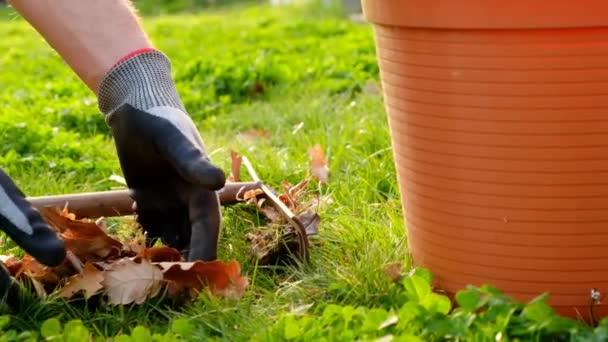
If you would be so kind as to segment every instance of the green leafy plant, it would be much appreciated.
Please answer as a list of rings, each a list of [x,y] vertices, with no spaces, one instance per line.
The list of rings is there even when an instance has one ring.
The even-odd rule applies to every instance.
[[[93,335],[91,331],[85,327],[81,320],[71,320],[63,324],[56,318],[52,318],[43,322],[39,331],[30,331],[18,332],[15,330],[5,330],[10,320],[9,316],[0,316],[0,329],[4,329],[0,337],[0,341],[34,341],[77,342],[89,341],[93,339]],[[134,328],[128,333],[117,335],[113,340],[117,342],[171,342],[197,340],[192,336],[193,330],[193,325],[186,319],[175,319],[166,333],[153,333],[146,327],[139,325]]]
[[[428,270],[418,269],[394,285],[401,289],[405,301],[394,308],[389,309],[374,307],[328,304],[321,304],[310,313],[300,314],[283,314],[274,326],[258,336],[258,340],[288,340],[297,341],[320,340],[333,340],[340,341],[388,339],[395,341],[424,341],[447,340],[480,341],[499,341],[515,339],[537,341],[601,341],[608,338],[608,319],[603,319],[595,329],[575,320],[559,316],[547,303],[548,296],[544,294],[526,303],[519,302],[505,295],[499,290],[491,286],[469,287],[458,292],[455,296],[456,307],[452,307],[452,302],[447,296],[433,292],[431,285],[431,275]]]

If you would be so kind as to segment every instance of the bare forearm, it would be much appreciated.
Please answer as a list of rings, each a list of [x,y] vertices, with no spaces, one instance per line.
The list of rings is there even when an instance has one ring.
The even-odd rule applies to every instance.
[[[128,0],[10,0],[11,4],[46,40],[63,58],[92,91],[97,93],[100,80],[120,58],[135,50],[150,47],[152,44],[143,30]]]

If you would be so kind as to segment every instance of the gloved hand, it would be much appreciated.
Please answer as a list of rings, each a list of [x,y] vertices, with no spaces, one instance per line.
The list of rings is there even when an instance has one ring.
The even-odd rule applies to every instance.
[[[49,228],[38,212],[26,200],[24,195],[7,175],[0,168],[0,228],[19,246],[38,261],[49,266],[56,266],[64,260],[66,255],[64,244],[54,231]],[[7,269],[0,262],[0,297],[4,297],[11,306],[16,305],[18,298],[18,285],[10,276]]]
[[[161,238],[163,242],[182,251],[188,260],[200,260],[209,261],[217,258],[217,247],[221,216],[219,200],[215,190],[221,189],[225,183],[225,176],[222,170],[212,165],[207,156],[200,136],[177,94],[170,72],[169,59],[159,51],[150,51],[130,57],[114,66],[101,81],[98,92],[99,106],[113,134],[122,170],[129,188],[133,191],[137,209],[138,220],[148,235],[149,239]]]

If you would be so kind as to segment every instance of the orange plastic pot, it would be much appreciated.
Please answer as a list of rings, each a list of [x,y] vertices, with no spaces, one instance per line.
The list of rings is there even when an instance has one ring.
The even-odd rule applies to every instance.
[[[415,264],[433,270],[437,285],[452,294],[469,284],[480,285],[488,283],[521,300],[528,300],[544,292],[550,292],[550,304],[561,313],[570,316],[587,316],[591,288],[608,295],[608,14],[608,1],[514,0],[362,0],[365,17],[374,24],[377,53],[408,232],[409,245]],[[599,317],[608,314],[608,305],[601,304],[595,309]]]

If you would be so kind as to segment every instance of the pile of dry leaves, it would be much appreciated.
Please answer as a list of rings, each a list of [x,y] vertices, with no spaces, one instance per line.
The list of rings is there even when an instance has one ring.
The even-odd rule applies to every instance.
[[[155,297],[164,289],[169,297],[184,296],[194,296],[206,286],[213,294],[238,298],[243,295],[248,283],[247,278],[241,276],[240,265],[235,261],[225,263],[221,261],[205,262],[184,262],[180,252],[166,246],[146,248],[143,241],[121,241],[107,234],[102,223],[89,220],[77,220],[67,212],[52,208],[41,210],[44,218],[64,241],[68,252],[68,258],[58,267],[48,267],[41,264],[30,256],[26,256],[19,260],[13,257],[4,257],[3,261],[11,273],[16,279],[31,283],[39,295],[45,297],[48,293],[69,299],[81,291],[86,298],[103,293],[111,304],[143,303],[146,299]]]
[[[49,295],[67,298],[82,294],[86,299],[98,295],[105,295],[109,304],[139,304],[162,293],[171,298],[194,298],[203,288],[216,295],[240,299],[248,285],[248,279],[242,276],[238,261],[185,262],[180,252],[168,246],[146,247],[143,237],[126,241],[108,234],[103,220],[77,219],[65,209],[47,208],[40,211],[44,218],[63,240],[68,251],[68,258],[58,267],[45,267],[30,256],[19,259],[12,256],[0,256],[1,260],[15,278],[25,283],[30,283],[41,298]],[[317,213],[320,203],[327,200],[317,194],[308,202],[304,201],[305,189],[313,177],[320,183],[328,182],[327,162],[319,145],[309,150],[312,164],[311,175],[294,186],[283,181],[281,194],[263,184],[258,178],[248,160],[233,152],[231,173],[228,182],[239,182],[241,163],[245,164],[253,181],[260,181],[261,187],[239,195],[239,200],[256,206],[261,214],[265,216],[268,224],[244,236],[250,243],[250,253],[258,260],[258,264],[275,264],[287,260],[297,259],[306,262],[308,258],[308,236],[317,234],[320,218]]]

